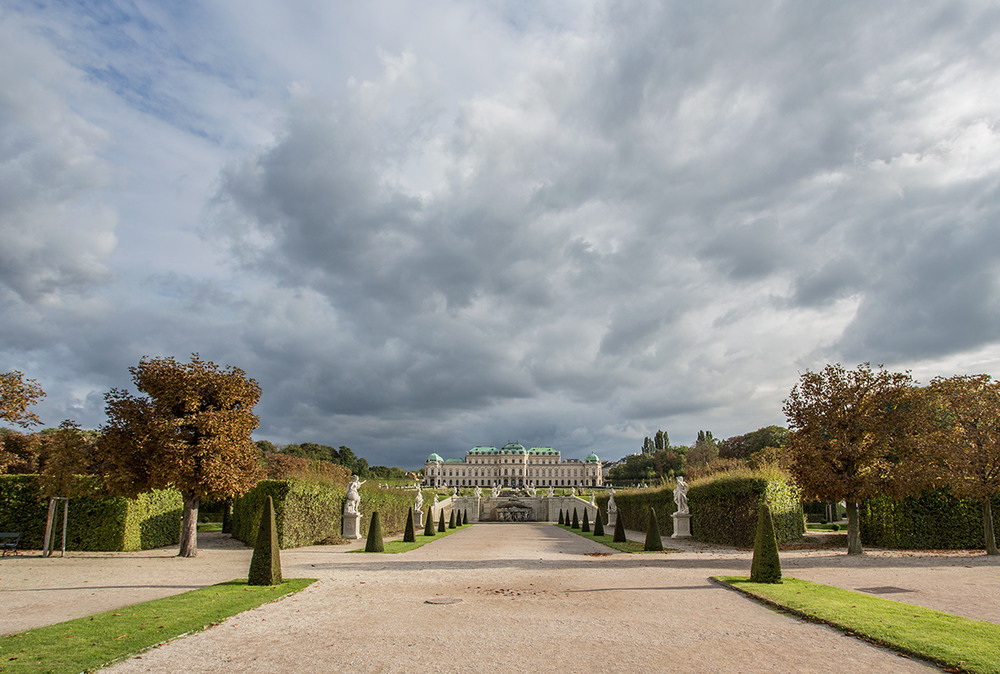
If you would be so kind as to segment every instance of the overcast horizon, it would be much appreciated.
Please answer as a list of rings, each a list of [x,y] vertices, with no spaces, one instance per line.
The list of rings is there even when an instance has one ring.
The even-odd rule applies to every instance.
[[[802,372],[829,364],[883,363],[927,383],[935,375],[1000,373],[1000,226],[1000,8],[993,2],[859,3],[608,2],[600,0],[393,3],[92,1],[42,3],[14,0],[0,8],[0,353],[0,371],[18,369],[41,384],[48,396],[36,409],[46,427],[70,418],[90,429],[104,423],[104,393],[130,384],[128,370],[143,356],[201,357],[241,368],[262,385],[257,440],[347,445],[371,463],[417,468],[431,451],[456,459],[474,445],[552,445],[569,458],[620,459],[662,428],[674,444],[692,444],[701,428],[721,439],[785,421],[780,405]]]

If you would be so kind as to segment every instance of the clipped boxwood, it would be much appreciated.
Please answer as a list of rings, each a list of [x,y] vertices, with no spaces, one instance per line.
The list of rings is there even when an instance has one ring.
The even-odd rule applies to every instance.
[[[982,505],[979,501],[958,499],[950,494],[948,490],[942,489],[899,500],[886,497],[879,497],[863,503],[859,509],[862,545],[895,549],[983,549],[985,545],[983,528]],[[992,498],[994,521],[1000,520],[1000,493]]]
[[[737,470],[714,474],[691,483],[688,498],[693,539],[704,542],[747,548],[753,547],[756,533],[759,506],[762,501],[767,505],[771,514],[776,538],[779,544],[800,539],[805,531],[800,493],[788,475],[777,469]]]
[[[655,511],[657,522],[661,536],[669,536],[673,534],[673,523],[672,514],[677,510],[673,497],[673,485],[656,488],[616,490],[615,501],[619,518],[624,516],[628,529],[636,531],[647,531],[650,508]],[[608,494],[601,494],[595,500],[601,517],[607,518]]]
[[[233,537],[253,546],[264,501],[269,494],[273,500],[280,548],[285,549],[317,544],[342,543],[342,516],[346,494],[345,486],[331,483],[289,479],[261,481],[245,495],[234,500],[233,509]],[[361,536],[367,536],[371,512],[378,511],[383,534],[387,536],[404,532],[408,512],[413,503],[413,494],[409,491],[361,487]]]
[[[72,498],[69,503],[67,531],[67,549],[83,551],[137,551],[178,544],[180,535],[180,522],[183,506],[180,494],[174,490],[154,490],[133,499],[106,495],[95,477],[80,477],[78,489],[83,495]],[[0,475],[0,531],[22,532],[20,547],[27,549],[42,549],[49,499],[42,494],[37,475]],[[61,548],[63,503],[59,502],[53,530],[53,549]]]

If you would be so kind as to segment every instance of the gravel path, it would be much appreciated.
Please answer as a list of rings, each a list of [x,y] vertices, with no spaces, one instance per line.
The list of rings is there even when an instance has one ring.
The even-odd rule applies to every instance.
[[[840,672],[866,668],[879,671],[934,671],[925,665],[842,635],[838,631],[779,614],[709,581],[708,576],[748,573],[750,553],[683,542],[683,552],[640,555],[608,554],[608,548],[547,524],[479,524],[403,555],[345,554],[345,547],[311,547],[282,552],[284,576],[315,577],[320,581],[298,594],[232,618],[219,626],[175,641],[109,668],[114,672],[162,672],[355,671],[520,672],[524,671],[607,672],[642,668],[657,671],[783,671]],[[64,559],[6,558],[0,564],[0,587],[8,608],[0,618],[3,633],[22,629],[21,609],[40,625],[246,575],[250,551],[224,547],[225,538],[204,537],[201,555],[191,561],[171,557],[175,550],[107,555],[76,553]],[[849,558],[841,551],[797,551],[782,554],[785,574],[854,589],[895,588],[914,591],[884,595],[1000,623],[996,600],[1000,586],[1000,564],[981,555],[872,553],[861,559]],[[46,609],[26,606],[41,597]]]

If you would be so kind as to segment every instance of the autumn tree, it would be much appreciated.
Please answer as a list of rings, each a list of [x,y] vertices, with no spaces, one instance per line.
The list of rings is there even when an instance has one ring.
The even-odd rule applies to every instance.
[[[0,420],[26,428],[41,422],[35,413],[29,409],[46,395],[36,380],[25,378],[24,374],[16,370],[0,373]],[[22,459],[22,455],[33,443],[33,439],[8,431],[0,435],[0,471]],[[7,447],[9,439],[12,447]]]
[[[806,371],[792,390],[783,407],[791,432],[787,451],[792,470],[807,499],[847,501],[848,527],[848,554],[862,554],[857,505],[869,497],[887,493],[900,497],[919,488],[916,451],[928,417],[921,393],[908,373],[888,372],[881,366],[873,370],[870,364],[865,363],[850,371],[839,364],[826,366],[821,372]]]
[[[107,424],[102,427],[102,436],[98,446],[98,458],[108,486],[116,493],[133,496],[151,489],[173,487],[181,492],[184,504],[179,556],[189,557],[197,555],[197,515],[201,499],[230,497],[244,493],[256,484],[259,474],[259,452],[250,437],[259,423],[253,409],[261,394],[260,386],[239,368],[229,367],[223,369],[193,353],[191,363],[181,363],[172,358],[143,358],[138,365],[130,368],[134,385],[143,395],[137,396],[117,388],[106,395]]]
[[[1000,492],[1000,382],[985,374],[933,379],[929,389],[944,413],[942,429],[935,439],[945,451],[938,454],[942,480],[957,497],[979,500],[982,504],[985,546],[988,555],[999,555],[994,528],[991,498]]]

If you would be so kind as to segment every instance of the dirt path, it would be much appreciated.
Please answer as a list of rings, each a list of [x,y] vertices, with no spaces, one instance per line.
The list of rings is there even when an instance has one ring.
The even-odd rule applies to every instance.
[[[748,573],[750,552],[668,540],[682,552],[650,555],[608,554],[610,549],[547,524],[479,524],[403,555],[348,554],[350,546],[302,548],[281,553],[285,577],[316,577],[320,581],[298,595],[233,618],[207,632],[188,636],[115,666],[111,671],[314,671],[318,670],[391,671],[618,671],[638,667],[660,671],[842,671],[863,667],[885,671],[926,671],[926,666],[846,637],[836,631],[778,614],[708,581],[709,576]],[[76,553],[46,560],[28,555],[0,560],[0,593],[7,609],[0,616],[0,632],[10,633],[246,575],[251,551],[218,534],[201,536],[201,553],[196,559],[177,559],[176,548],[139,553]],[[1000,623],[1000,563],[982,555],[872,552],[862,558],[848,558],[841,550],[782,552],[785,574],[854,589],[905,590],[884,596]]]

